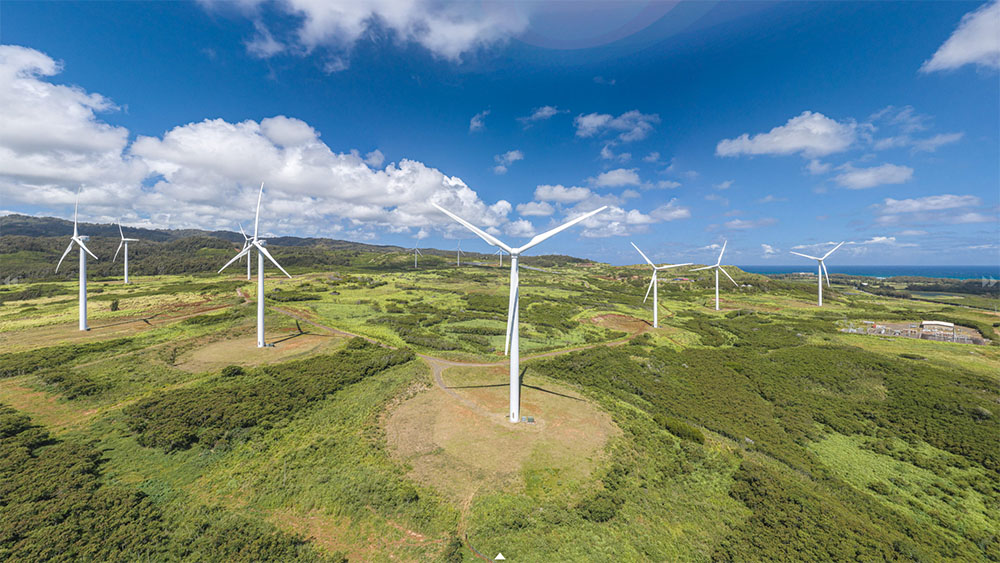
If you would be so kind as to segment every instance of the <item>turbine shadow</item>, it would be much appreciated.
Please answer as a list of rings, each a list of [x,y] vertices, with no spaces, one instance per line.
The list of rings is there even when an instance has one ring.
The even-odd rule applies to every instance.
[[[527,388],[553,395],[577,401],[583,402],[583,399],[571,396],[561,393],[545,389],[534,385],[523,383],[527,368],[524,368],[521,373],[521,386]],[[447,386],[446,389],[467,389],[486,388],[509,387],[509,383],[502,383],[500,384],[466,385],[462,386]]]
[[[129,324],[139,322],[143,322],[148,325],[153,326],[149,321],[161,315],[161,312],[153,315],[146,317],[134,319],[129,319],[117,322],[112,323],[104,324],[100,326],[91,326],[90,329],[92,330],[96,330]]]

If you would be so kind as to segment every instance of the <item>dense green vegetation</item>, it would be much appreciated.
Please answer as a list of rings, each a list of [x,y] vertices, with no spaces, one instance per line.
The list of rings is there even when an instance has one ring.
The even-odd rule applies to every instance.
[[[312,239],[272,240],[295,279],[267,278],[267,338],[277,346],[258,350],[254,343],[256,282],[212,273],[235,248],[230,234],[149,232],[148,250],[190,275],[149,278],[140,244],[134,254],[136,284],[124,287],[109,264],[91,280],[91,333],[76,332],[75,272],[60,272],[60,280],[0,285],[0,404],[0,450],[0,559],[13,560],[476,560],[469,547],[515,560],[722,561],[813,560],[1000,561],[1000,393],[1000,348],[847,334],[838,330],[861,320],[896,321],[943,320],[974,328],[1000,343],[989,294],[926,280],[884,282],[863,293],[849,279],[838,279],[817,310],[813,282],[730,271],[743,286],[723,292],[723,313],[713,311],[714,278],[690,273],[691,281],[660,281],[660,330],[651,329],[645,270],[588,264],[566,257],[538,257],[532,264],[560,271],[521,273],[521,345],[525,355],[554,354],[524,361],[526,391],[561,397],[575,409],[574,390],[615,429],[591,459],[593,472],[572,476],[540,455],[507,477],[463,463],[483,444],[458,443],[456,475],[473,483],[462,498],[415,476],[424,462],[444,454],[431,446],[417,458],[397,458],[392,444],[406,429],[386,425],[398,405],[427,396],[435,380],[417,355],[491,365],[462,367],[470,385],[449,390],[469,401],[490,388],[502,397],[508,272],[485,257],[486,266],[450,267],[451,254],[427,255],[416,272],[406,251]],[[64,248],[63,225],[1,220],[41,236],[0,235],[0,258],[14,277],[51,278],[52,262]],[[434,421],[465,429],[495,423],[460,404]],[[560,421],[541,419],[516,431],[536,435]],[[94,246],[112,251],[117,240],[96,229]],[[346,338],[322,327],[344,330],[382,343]]]

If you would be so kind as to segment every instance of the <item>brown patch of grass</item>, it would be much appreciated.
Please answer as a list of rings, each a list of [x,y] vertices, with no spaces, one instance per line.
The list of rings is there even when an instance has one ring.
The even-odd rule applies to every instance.
[[[445,384],[464,400],[458,400],[438,385],[405,401],[386,418],[386,434],[391,455],[410,465],[410,478],[434,488],[458,503],[467,502],[478,493],[501,489],[509,492],[525,488],[527,476],[537,471],[556,476],[547,485],[569,490],[585,488],[609,438],[619,433],[609,416],[571,390],[535,376],[527,377],[522,386],[522,415],[535,417],[535,424],[507,422],[508,395],[507,376],[502,366],[485,368],[451,368],[445,372]]]
[[[345,340],[337,336],[291,332],[286,332],[266,334],[267,340],[274,347],[258,348],[256,344],[256,332],[235,338],[213,342],[184,354],[175,365],[179,368],[192,373],[218,369],[231,365],[252,366],[273,363],[322,352],[330,352],[341,346]]]
[[[47,427],[50,431],[59,432],[78,426],[84,423],[97,413],[97,409],[82,409],[75,405],[60,401],[58,396],[30,388],[22,384],[24,378],[14,378],[0,381],[0,403],[6,404],[31,416],[33,421]]]

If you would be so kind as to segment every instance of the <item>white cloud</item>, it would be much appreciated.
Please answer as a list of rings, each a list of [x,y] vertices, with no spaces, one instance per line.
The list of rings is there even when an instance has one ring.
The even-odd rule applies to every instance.
[[[670,200],[667,204],[661,205],[650,212],[650,216],[657,220],[666,222],[681,219],[691,218],[690,208],[678,205],[676,198]]]
[[[516,237],[530,237],[536,234],[535,228],[529,220],[522,219],[521,219],[507,223],[504,229],[505,234]]]
[[[734,139],[724,139],[717,144],[716,151],[717,156],[760,155],[786,155],[798,153],[805,157],[812,158],[844,151],[854,143],[858,136],[858,125],[853,121],[839,122],[817,112],[805,111],[801,114],[792,118],[784,125],[775,127],[766,133],[759,133],[752,136],[746,133]]]
[[[763,253],[762,257],[766,259],[772,258],[778,255],[780,252],[771,245],[761,243],[761,248]]]
[[[928,234],[928,231],[922,230],[917,230],[910,229],[901,231],[897,234],[901,236],[923,236]]]
[[[971,63],[983,68],[1000,69],[1000,2],[996,1],[983,5],[976,10],[964,15],[957,28],[928,61],[921,66],[921,72],[929,72],[955,69]]]
[[[576,203],[587,199],[592,196],[591,190],[584,187],[565,187],[562,185],[537,185],[534,195],[536,200],[543,201],[549,201],[561,203]]]
[[[644,189],[650,189],[654,188],[659,189],[674,189],[683,185],[679,182],[667,180],[662,180],[652,184],[643,184],[641,187]]]
[[[726,190],[730,188],[733,184],[735,182],[732,180],[727,180],[720,183],[714,185],[713,187],[718,190]]]
[[[767,203],[780,202],[787,201],[787,198],[776,197],[771,194],[757,200],[758,203]]]
[[[481,131],[485,129],[485,125],[484,121],[485,117],[490,114],[490,110],[488,109],[480,112],[476,114],[470,119],[469,130],[470,132]]]
[[[376,149],[365,155],[364,162],[373,168],[380,168],[385,160],[384,154],[380,150]]]
[[[643,157],[642,161],[649,163],[656,163],[660,160],[660,156],[661,156],[659,152],[654,151]]]
[[[729,203],[729,199],[717,194],[709,194],[705,196],[704,195],[704,199],[708,201],[714,201],[719,203],[724,206],[728,206],[730,202]]]
[[[500,175],[504,174],[508,171],[508,167],[513,163],[524,159],[524,154],[519,150],[510,150],[508,152],[494,156],[494,160],[497,164],[493,169],[494,173]]]
[[[879,214],[876,220],[880,225],[896,225],[910,223],[941,224],[961,224],[995,222],[997,218],[995,211],[991,216],[975,210],[982,207],[982,201],[978,196],[944,194],[917,198],[899,200],[887,197],[882,204],[875,206]],[[913,233],[918,231],[904,231],[903,233]]]
[[[551,216],[554,212],[554,208],[550,203],[543,201],[538,202],[530,202],[516,205],[517,212],[522,216]]]
[[[717,243],[713,243],[706,246],[701,247],[696,250],[701,251],[717,250],[722,248],[722,245],[721,245]]]
[[[772,218],[761,218],[763,219],[753,220],[734,219],[724,223],[725,227],[732,230],[745,230],[768,226],[776,223],[778,219]]]
[[[619,168],[604,172],[593,178],[587,180],[596,186],[601,187],[639,186],[641,182],[636,169],[629,169]]]
[[[909,181],[913,175],[913,168],[885,163],[879,166],[864,168],[855,168],[849,164],[841,168],[845,171],[833,178],[838,184],[849,189],[865,189],[886,184],[899,184]]]
[[[321,47],[337,55],[348,53],[358,41],[387,34],[396,41],[421,45],[437,57],[457,62],[465,55],[481,48],[500,43],[527,29],[530,6],[499,6],[436,2],[432,0],[400,0],[396,1],[360,0],[349,2],[331,2],[323,0],[243,0],[241,12],[261,23],[268,11],[282,11],[295,18],[297,25],[287,29],[278,41],[271,36],[277,28],[268,30],[259,22],[256,38],[248,44],[248,50],[259,56],[272,56],[283,52],[306,55]]]
[[[897,107],[890,105],[874,113],[870,118],[873,121],[880,121],[899,128],[904,134],[910,134],[928,129],[927,123],[931,120],[930,116],[922,114],[918,114],[912,106]]]
[[[617,117],[607,114],[590,113],[578,115],[573,121],[576,128],[576,135],[580,137],[592,137],[609,131],[621,133],[616,138],[623,143],[645,139],[653,129],[654,124],[658,124],[661,120],[657,114],[644,114],[635,109]]]
[[[807,169],[810,174],[815,175],[825,174],[831,169],[831,165],[827,163],[823,163],[817,159],[811,159],[807,165]]]
[[[891,198],[886,198],[881,208],[882,212],[887,214],[912,213],[930,211],[937,211],[969,207],[977,207],[981,205],[981,199],[975,196],[969,195],[962,196],[950,194],[941,195],[918,198],[899,200]]]
[[[517,118],[517,119],[525,128],[529,127],[536,122],[546,120],[558,114],[567,112],[567,110],[560,110],[554,106],[542,106],[534,109],[531,115]]]
[[[609,79],[602,76],[596,76],[592,79],[594,83],[604,85],[616,85],[616,79]]]
[[[914,138],[908,135],[904,135],[880,139],[875,142],[874,147],[877,150],[882,150],[901,147],[910,147],[912,152],[935,152],[939,147],[959,141],[964,137],[964,133],[953,133],[939,134],[926,138]]]
[[[600,158],[607,160],[617,160],[623,163],[628,162],[632,157],[631,153],[625,152],[619,154],[615,154],[611,149],[609,144],[603,146],[600,152]]]

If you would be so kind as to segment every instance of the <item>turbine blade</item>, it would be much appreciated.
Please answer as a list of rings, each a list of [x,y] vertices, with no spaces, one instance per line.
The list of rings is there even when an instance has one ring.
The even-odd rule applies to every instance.
[[[93,257],[95,260],[99,260],[98,259],[86,246],[83,242],[83,241],[78,238],[77,237],[76,241],[86,253]]]
[[[239,223],[238,222],[241,233],[244,237],[245,240],[249,240],[249,238],[246,234],[243,228],[241,223]]]
[[[76,200],[74,212],[74,229],[73,236],[74,238],[78,236],[78,230],[77,226],[78,220],[78,214],[79,196],[82,189],[82,184],[78,189],[76,196]]]
[[[262,181],[259,192],[257,204],[255,217],[254,230],[254,239],[256,240],[258,236],[259,212],[264,184]]]
[[[727,245],[728,241],[727,240],[725,240],[719,256],[717,263],[717,265],[721,265],[721,261]]]
[[[672,264],[655,267],[656,270],[660,270],[673,268],[687,266],[694,264],[692,263],[681,263],[679,264]]]
[[[723,272],[726,276],[728,278],[729,278],[736,287],[739,287],[739,285],[721,266],[719,266],[719,270]]]
[[[255,245],[259,251],[260,252],[277,267],[290,279],[291,277],[277,261],[273,258],[265,247],[261,245],[255,243]]]
[[[646,293],[643,300],[643,303],[645,303],[657,279],[656,275],[654,270],[654,273],[652,277]]]
[[[706,270],[717,267],[717,265],[709,265],[711,266],[707,266],[693,269],[690,271],[699,271]]]
[[[655,268],[655,266],[651,261],[634,243],[635,242],[630,242],[630,243],[640,254],[646,261],[647,263]]]
[[[489,244],[496,246],[509,252],[511,252],[511,248],[493,236],[475,226],[458,216],[435,203],[432,203],[433,206],[467,228]]]
[[[248,254],[251,248],[248,246],[243,249],[221,268],[217,273],[220,273],[229,266],[238,260],[243,256]]]
[[[119,217],[118,224],[121,237],[124,241],[125,238],[122,229],[121,223]]]
[[[832,287],[829,277],[827,269],[824,262],[820,261],[824,274],[825,275],[828,287]]]
[[[120,243],[118,249],[117,249],[112,262],[114,263],[116,260],[118,254],[122,247],[125,243],[125,239],[123,238]]]
[[[838,244],[832,249],[825,254],[822,258],[825,259],[842,246],[846,241],[842,241],[842,242]]]
[[[792,251],[789,252],[791,253],[800,256],[815,260],[820,260],[820,258],[800,253]]]
[[[525,245],[517,249],[517,253],[520,254],[553,236],[571,227],[576,224],[585,220],[599,213],[607,208],[607,206],[603,206],[599,208],[567,222],[562,225],[544,233],[535,236]]]
[[[60,268],[61,264],[65,258],[72,249],[73,245],[73,241],[71,239],[71,241],[60,259],[54,272],[58,272],[59,266]]]

